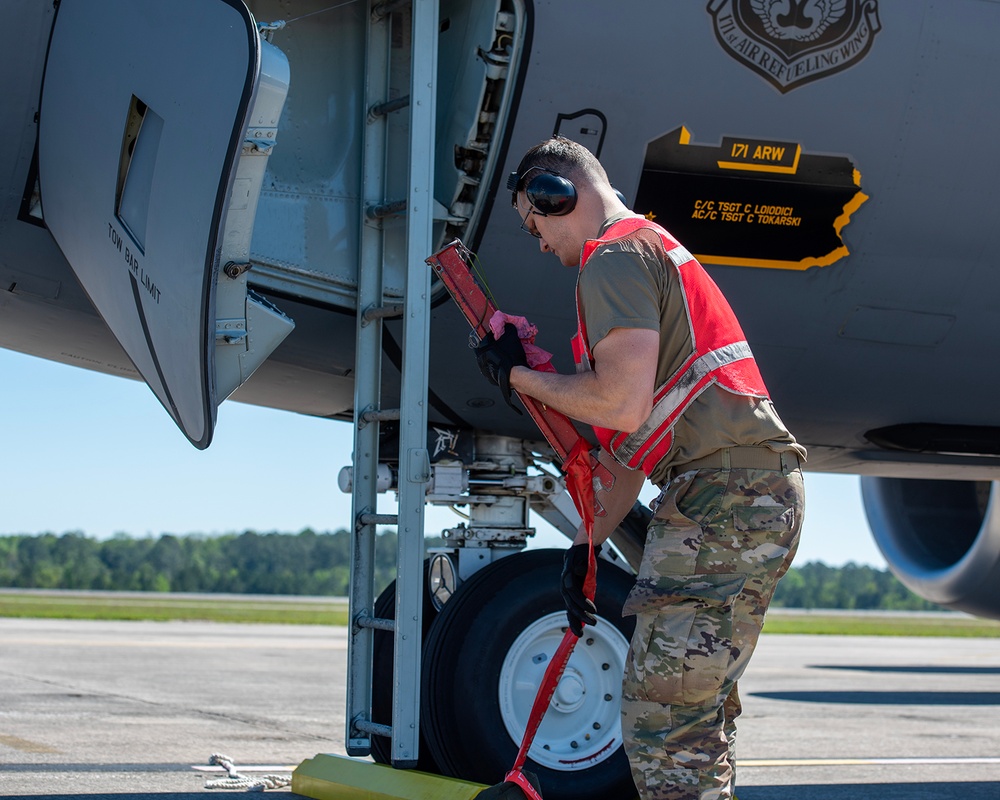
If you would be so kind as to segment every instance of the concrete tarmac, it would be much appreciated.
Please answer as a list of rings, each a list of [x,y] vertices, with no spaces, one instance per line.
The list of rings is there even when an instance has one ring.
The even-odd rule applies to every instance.
[[[70,800],[206,800],[220,795],[204,788],[205,780],[225,775],[201,771],[212,753],[225,753],[240,767],[268,767],[270,772],[285,772],[318,753],[343,753],[347,629],[302,626],[0,619],[0,797]],[[1000,640],[765,635],[740,689],[745,708],[740,727],[739,797],[748,800],[1000,800]],[[287,788],[269,792],[294,798]]]

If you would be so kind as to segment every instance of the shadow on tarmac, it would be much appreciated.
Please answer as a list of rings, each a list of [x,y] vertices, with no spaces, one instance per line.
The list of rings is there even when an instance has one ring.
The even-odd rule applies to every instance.
[[[737,789],[739,800],[813,800],[996,800],[1000,795],[1000,782],[971,782],[967,783],[940,782],[936,783],[874,783],[852,784],[807,784],[772,786],[758,785]]]
[[[788,692],[753,692],[751,696],[796,702],[813,703],[875,705],[910,706],[993,706],[1000,705],[1000,692],[868,691],[790,691]]]
[[[186,792],[134,793],[72,794],[22,795],[12,795],[0,794],[0,798],[24,798],[24,800],[218,800],[222,797],[232,796],[233,792],[224,790],[206,790],[208,791]],[[278,795],[285,800],[309,800],[309,798],[288,791],[276,790],[268,790],[264,796],[273,795]],[[239,791],[239,795],[246,795],[246,791]]]
[[[890,665],[881,666],[869,665],[809,665],[808,669],[821,669],[885,673],[925,674],[960,675],[1000,675],[1000,667],[962,666],[912,666]]]
[[[976,783],[939,783],[853,784],[820,784],[746,787],[738,790],[740,800],[831,800],[867,800],[871,798],[879,800],[995,800],[1000,794],[1000,782]],[[54,794],[30,796],[30,800],[219,800],[219,791],[191,792],[83,794]],[[266,792],[269,796],[277,794],[289,800],[308,800],[301,795],[279,790]],[[6,799],[18,795],[0,795]]]
[[[152,773],[165,772],[174,773],[191,771],[191,766],[188,762],[183,764],[175,763],[58,763],[49,764],[27,763],[2,764],[0,772],[9,773],[92,773],[97,772],[120,773]],[[0,798],[8,796],[0,794]]]

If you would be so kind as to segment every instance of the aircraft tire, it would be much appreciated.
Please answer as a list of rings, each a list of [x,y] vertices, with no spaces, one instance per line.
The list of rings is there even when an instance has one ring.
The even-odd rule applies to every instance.
[[[513,764],[541,676],[567,625],[559,587],[563,550],[536,550],[505,557],[478,572],[465,582],[443,608],[423,645],[421,731],[442,774],[487,784],[498,784]],[[635,618],[622,618],[619,612],[635,578],[614,565],[604,562],[599,565],[597,595],[598,625],[585,627],[530,750],[525,769],[538,774],[545,800],[632,800],[635,790],[621,741],[620,722],[621,677]]]
[[[392,725],[394,639],[391,631],[375,630],[373,637],[372,710],[372,721],[381,724]],[[395,619],[396,582],[392,581],[374,602],[374,614],[376,618]],[[423,641],[426,641],[428,633],[438,614],[427,590],[427,560],[423,571],[425,584],[423,593],[422,620]],[[391,764],[391,738],[371,736],[371,756],[377,763]],[[420,735],[417,770],[437,774],[441,773],[422,734]]]

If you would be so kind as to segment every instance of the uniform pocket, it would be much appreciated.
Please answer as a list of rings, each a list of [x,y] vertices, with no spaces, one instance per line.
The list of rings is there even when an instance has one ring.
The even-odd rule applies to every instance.
[[[641,700],[674,705],[701,705],[718,699],[727,683],[727,678],[735,660],[733,648],[733,604],[745,584],[746,575],[706,575],[681,582],[662,581],[654,600],[652,595],[636,611],[636,628],[626,666],[623,689],[627,696]]]
[[[664,499],[665,510],[661,508],[654,516],[668,523],[686,522],[701,526],[709,524],[720,512],[727,491],[728,475],[724,472],[707,470],[684,473],[676,479],[676,486],[670,485]]]
[[[767,531],[782,532],[792,531],[795,523],[795,517],[794,508],[780,505],[752,505],[733,507],[733,522],[736,531],[743,532]]]
[[[775,505],[758,506],[738,506],[732,510],[734,536],[738,546],[734,553],[739,560],[736,568],[756,573],[765,571],[778,576],[784,573],[795,550],[798,538],[799,521],[796,516],[795,508]]]

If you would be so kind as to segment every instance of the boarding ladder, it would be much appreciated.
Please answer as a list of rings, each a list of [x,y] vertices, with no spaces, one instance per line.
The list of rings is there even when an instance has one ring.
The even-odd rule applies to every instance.
[[[372,735],[391,736],[393,766],[414,767],[418,757],[424,509],[430,466],[426,443],[430,277],[424,258],[432,251],[433,181],[438,21],[438,0],[388,0],[372,3],[367,26],[365,99],[368,110],[364,133],[358,287],[352,510],[353,524],[348,661],[346,751],[353,756],[369,755]],[[376,526],[396,525],[398,538],[395,620],[374,618],[374,557]],[[394,631],[393,702],[391,726],[372,722],[372,678],[373,636],[376,629]],[[398,514],[377,513],[377,477],[380,423],[399,420]],[[381,391],[383,319],[403,317],[402,369],[399,408],[383,408]],[[386,253],[386,219],[405,213],[405,289],[402,303],[386,303],[382,270]],[[407,32],[396,31],[397,41],[409,35],[410,96],[390,98],[390,71],[398,68],[399,50],[392,51],[391,12],[409,8],[411,24]],[[390,140],[408,135],[408,171],[405,197],[387,197]],[[402,115],[409,115],[409,125],[402,125]]]

